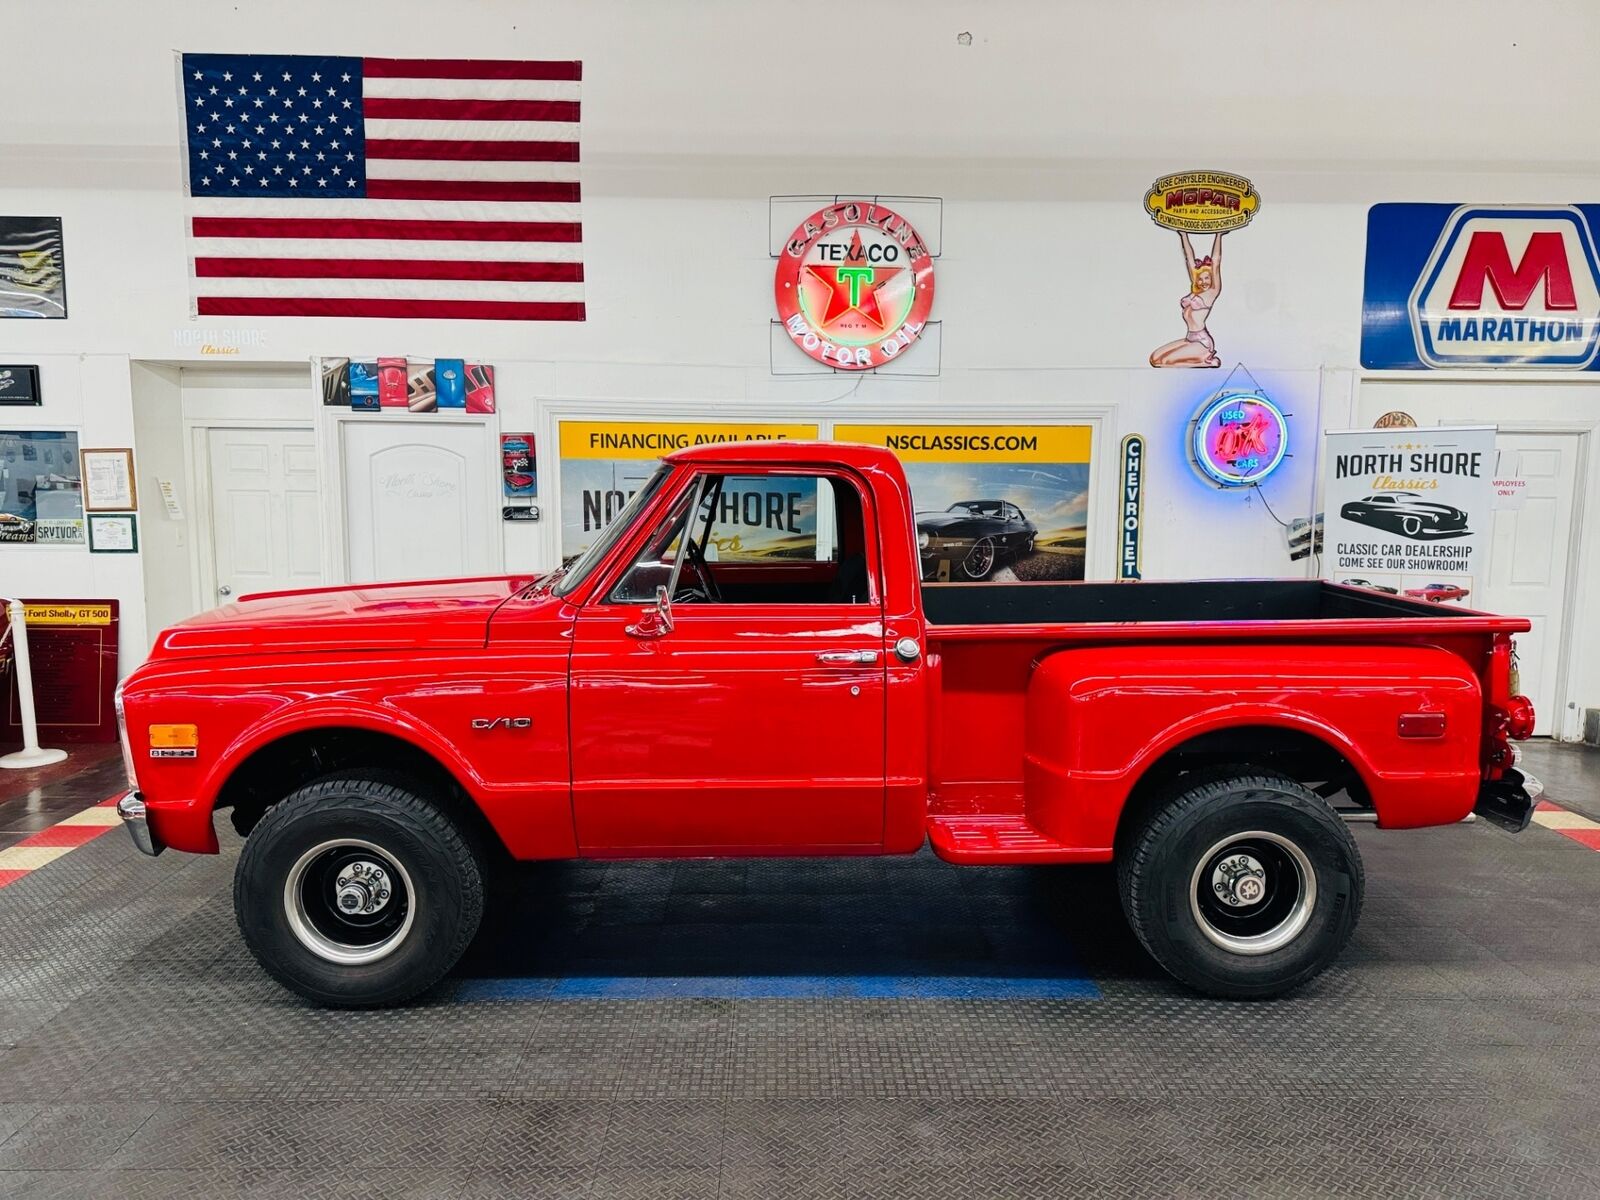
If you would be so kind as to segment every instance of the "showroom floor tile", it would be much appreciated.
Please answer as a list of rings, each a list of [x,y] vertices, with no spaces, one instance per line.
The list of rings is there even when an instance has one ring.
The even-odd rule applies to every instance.
[[[1551,827],[1509,836],[1483,823],[1396,834],[1358,826],[1370,887],[1362,921],[1343,960],[1302,992],[1280,1001],[1237,1005],[1197,998],[1160,976],[1125,929],[1106,868],[951,868],[932,858],[731,863],[551,863],[524,867],[455,975],[413,1007],[375,1012],[326,1012],[300,1003],[261,974],[238,939],[229,897],[239,840],[222,820],[220,857],[139,856],[121,831],[87,842],[0,891],[0,1196],[688,1196],[1441,1195],[1600,1194],[1600,1096],[1600,856]],[[1564,812],[1597,811],[1600,754],[1536,744],[1528,761]],[[0,804],[0,825],[19,802],[62,819],[115,792],[116,760]]]

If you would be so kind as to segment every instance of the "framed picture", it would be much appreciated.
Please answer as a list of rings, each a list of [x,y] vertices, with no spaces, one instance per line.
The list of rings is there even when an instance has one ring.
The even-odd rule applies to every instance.
[[[62,220],[58,217],[27,216],[0,216],[0,318],[61,319],[67,317]]]
[[[123,512],[137,509],[137,499],[134,481],[133,454],[131,448],[85,449],[81,451],[82,462],[81,473],[85,512],[116,511]]]
[[[0,430],[0,545],[14,543],[84,546],[85,532],[80,473],[79,437],[75,430]]]
[[[91,553],[136,553],[138,549],[137,516],[132,513],[88,513],[87,518],[89,548]]]
[[[537,495],[535,434],[502,433],[501,438],[504,494],[507,499],[524,498],[531,499]]]
[[[42,402],[39,381],[39,368],[35,365],[0,365],[0,406],[39,406]]]

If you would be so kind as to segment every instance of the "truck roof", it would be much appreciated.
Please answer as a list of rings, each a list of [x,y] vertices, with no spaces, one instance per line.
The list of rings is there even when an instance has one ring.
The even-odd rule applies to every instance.
[[[882,447],[847,442],[781,439],[768,439],[704,444],[675,451],[665,456],[664,461],[672,464],[687,463],[772,464],[845,464],[863,469],[897,461],[891,451]]]

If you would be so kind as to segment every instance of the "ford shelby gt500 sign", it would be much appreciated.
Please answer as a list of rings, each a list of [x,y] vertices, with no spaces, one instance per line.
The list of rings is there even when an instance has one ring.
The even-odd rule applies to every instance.
[[[1377,204],[1369,212],[1361,358],[1364,367],[1380,369],[1463,368],[1512,366],[1595,370],[1600,343],[1600,261],[1597,257],[1595,227],[1600,221],[1600,205],[1480,206]]]
[[[779,255],[775,281],[775,298],[780,321],[795,344],[808,356],[827,366],[845,370],[873,369],[897,357],[917,340],[925,326],[934,295],[933,259],[919,234],[904,217],[876,203],[844,200],[813,213],[794,231]]]

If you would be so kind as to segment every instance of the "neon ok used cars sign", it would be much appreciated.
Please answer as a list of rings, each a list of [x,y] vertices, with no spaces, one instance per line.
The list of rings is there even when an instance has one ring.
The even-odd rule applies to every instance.
[[[1201,476],[1222,487],[1243,487],[1261,483],[1279,467],[1288,451],[1288,429],[1286,415],[1266,396],[1256,392],[1225,391],[1207,401],[1195,415],[1191,432],[1191,457]]]

